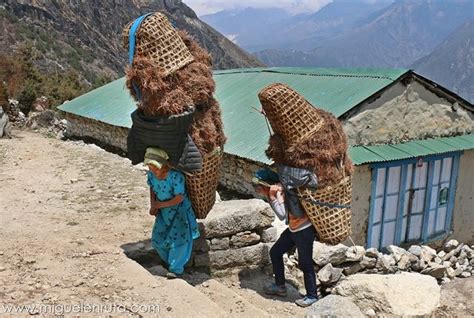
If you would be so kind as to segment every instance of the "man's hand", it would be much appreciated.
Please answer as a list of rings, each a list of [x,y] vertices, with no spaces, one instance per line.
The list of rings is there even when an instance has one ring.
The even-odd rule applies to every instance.
[[[149,214],[153,216],[156,216],[158,214],[159,210],[159,209],[152,207],[151,207],[149,211]]]
[[[275,184],[276,185],[271,185],[269,191],[269,197],[271,201],[275,200],[277,197],[280,192],[281,194],[282,189],[281,185]]]

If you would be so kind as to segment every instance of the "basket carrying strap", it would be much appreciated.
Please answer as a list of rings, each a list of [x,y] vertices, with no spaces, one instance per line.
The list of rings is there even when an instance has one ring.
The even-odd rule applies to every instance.
[[[134,21],[130,29],[129,34],[129,64],[132,65],[133,63],[135,51],[136,41],[136,32],[145,18],[152,14],[153,13],[148,13],[146,14],[141,16]],[[138,100],[141,100],[141,95],[139,87],[138,87],[134,81],[132,81],[132,85],[133,87]]]
[[[304,200],[312,203],[313,204],[320,206],[334,208],[349,208],[352,206],[348,205],[343,205],[328,203],[306,198],[300,197],[300,198]]]

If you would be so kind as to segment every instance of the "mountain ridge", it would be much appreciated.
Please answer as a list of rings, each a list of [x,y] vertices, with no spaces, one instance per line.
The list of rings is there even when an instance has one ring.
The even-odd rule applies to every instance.
[[[81,1],[63,0],[3,0],[0,9],[0,16],[3,29],[7,31],[0,37],[1,53],[11,53],[24,43],[31,43],[38,51],[38,57],[35,62],[42,71],[59,71],[69,68],[73,68],[82,74],[85,80],[90,82],[98,75],[116,78],[124,73],[127,52],[122,48],[121,32],[124,25],[134,18],[148,12],[163,11],[178,28],[186,30],[204,47],[210,52],[216,69],[261,66],[262,64],[258,59],[245,52],[208,25],[198,19],[194,11],[179,0],[89,0],[85,6]]]

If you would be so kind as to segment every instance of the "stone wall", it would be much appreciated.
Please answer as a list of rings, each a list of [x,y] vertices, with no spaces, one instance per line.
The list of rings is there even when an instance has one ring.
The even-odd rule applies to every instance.
[[[185,268],[206,272],[214,276],[221,276],[245,270],[259,269],[269,264],[269,251],[277,236],[277,228],[273,227],[274,214],[268,204],[261,200],[253,199],[249,200],[233,200],[220,202],[215,205],[205,220],[198,220],[201,236],[193,242],[193,250],[191,258]],[[149,269],[158,265],[165,265],[151,245],[150,240],[139,242],[122,245],[125,255]]]
[[[254,196],[258,196],[252,184],[252,179],[256,171],[260,169],[268,166],[262,163],[255,162],[251,160],[237,157],[237,156],[225,153],[224,155],[223,168],[223,174],[221,178],[221,184],[227,188],[237,191],[243,194],[249,194]]]
[[[191,266],[202,269],[214,275],[222,275],[245,269],[259,268],[269,263],[269,252],[272,242],[276,241],[277,231],[271,224],[274,219],[274,214],[268,204],[261,200],[253,199],[249,200],[238,200],[224,201],[216,204],[205,220],[199,220],[202,237],[195,242]]]
[[[354,145],[394,144],[416,139],[424,139],[432,137],[450,136],[469,133],[474,131],[474,114],[458,105],[437,96],[415,81],[406,86],[401,83],[398,83],[383,93],[381,97],[372,103],[363,105],[358,111],[344,122],[344,129],[348,136],[349,144]]]
[[[127,150],[127,146],[126,141],[129,129],[125,127],[115,126],[92,119],[64,112],[60,112],[60,115],[68,121],[65,136],[71,138],[71,137],[85,139],[89,138],[104,145],[109,146],[125,151]]]

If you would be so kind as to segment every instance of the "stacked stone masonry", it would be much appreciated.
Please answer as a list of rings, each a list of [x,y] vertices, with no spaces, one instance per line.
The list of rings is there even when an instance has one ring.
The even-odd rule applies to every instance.
[[[245,269],[253,269],[262,267],[269,264],[269,252],[272,242],[276,240],[277,230],[270,225],[274,219],[274,215],[267,203],[257,199],[250,200],[235,200],[219,202],[214,207],[205,220],[198,220],[201,230],[201,237],[194,242],[192,266],[206,271],[217,276]]]

